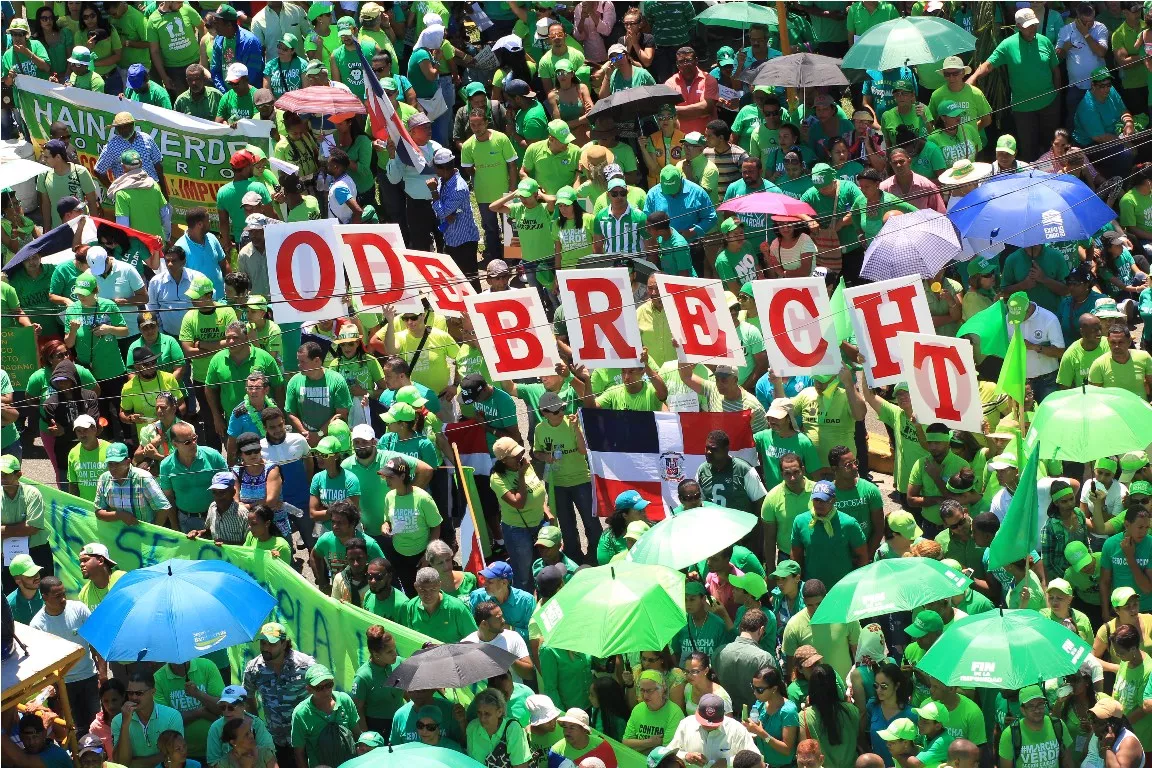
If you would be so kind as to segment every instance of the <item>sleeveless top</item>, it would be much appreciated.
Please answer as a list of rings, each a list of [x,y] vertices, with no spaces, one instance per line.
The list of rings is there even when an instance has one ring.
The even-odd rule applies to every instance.
[[[239,480],[239,502],[246,504],[262,504],[266,502],[267,496],[266,485],[272,465],[265,463],[262,471],[259,475],[249,473],[242,464],[232,468]],[[283,505],[280,509],[275,511],[273,522],[281,536],[291,542],[291,529],[287,511]]]

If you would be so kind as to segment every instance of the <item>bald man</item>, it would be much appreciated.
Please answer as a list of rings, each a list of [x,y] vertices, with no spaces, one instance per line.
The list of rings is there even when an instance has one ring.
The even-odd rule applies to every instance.
[[[855,768],[884,768],[885,764],[883,758],[874,753],[866,753],[859,756],[855,762]]]
[[[954,740],[949,746],[947,754],[948,759],[946,764],[947,768],[978,768],[980,761],[980,748],[970,740],[960,738]]]

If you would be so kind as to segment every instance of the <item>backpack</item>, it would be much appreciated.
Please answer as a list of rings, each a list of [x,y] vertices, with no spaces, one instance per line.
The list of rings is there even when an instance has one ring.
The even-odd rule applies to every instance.
[[[1022,747],[1021,721],[1017,720],[1010,725],[1011,738],[1013,753],[1013,765],[1018,763]],[[1048,717],[1049,721],[1052,725],[1059,749],[1058,761],[1063,756],[1065,749],[1063,743],[1063,723],[1057,718]]]
[[[333,721],[328,723],[317,735],[312,757],[317,765],[337,766],[355,757],[355,739],[351,731],[339,721]]]

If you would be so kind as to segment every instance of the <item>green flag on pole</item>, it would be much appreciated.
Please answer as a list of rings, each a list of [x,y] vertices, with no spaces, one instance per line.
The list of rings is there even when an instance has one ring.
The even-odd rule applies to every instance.
[[[851,341],[854,333],[848,308],[844,297],[845,283],[842,277],[830,299],[830,310],[834,319],[835,329],[840,342]]]
[[[1018,484],[1000,528],[989,546],[989,558],[988,571],[1025,558],[1039,546],[1037,475],[1039,459],[1039,444],[1033,446],[1019,476]],[[1017,439],[1017,449],[1023,444]]]
[[[1019,327],[1026,316],[1029,301],[1025,292],[1016,292],[1008,299],[1007,320],[1015,326],[1015,330],[1009,343],[997,383],[995,391],[1011,397],[1018,406],[1023,406],[1025,398],[1025,388],[1027,376],[1026,351],[1025,341]]]
[[[1006,306],[1003,300],[998,300],[993,304],[969,318],[958,330],[955,335],[958,339],[968,335],[977,335],[977,349],[981,354],[1004,358],[1007,351],[1009,343],[1005,319],[1006,313]]]

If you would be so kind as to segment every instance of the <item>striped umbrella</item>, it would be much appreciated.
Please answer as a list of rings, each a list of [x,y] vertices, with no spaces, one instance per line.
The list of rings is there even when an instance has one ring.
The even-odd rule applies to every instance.
[[[891,217],[868,246],[861,271],[861,277],[876,281],[915,275],[925,278],[934,276],[961,253],[959,238],[951,221],[943,214],[931,209],[925,209]]]
[[[326,86],[312,86],[306,88],[290,91],[281,96],[274,104],[277,108],[299,114],[318,115],[332,115],[341,113],[366,114],[365,104],[352,93],[341,88]]]

